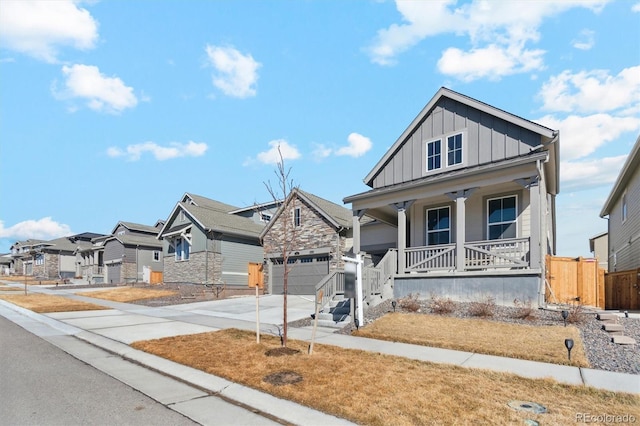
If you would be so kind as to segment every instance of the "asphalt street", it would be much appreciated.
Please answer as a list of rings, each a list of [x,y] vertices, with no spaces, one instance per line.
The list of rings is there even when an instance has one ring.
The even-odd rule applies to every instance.
[[[0,316],[0,425],[84,425],[88,424],[131,425],[195,425],[196,423],[74,357]]]

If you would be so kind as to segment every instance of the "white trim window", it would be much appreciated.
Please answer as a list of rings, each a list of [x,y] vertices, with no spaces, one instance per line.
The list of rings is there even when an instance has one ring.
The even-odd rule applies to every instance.
[[[160,260],[160,251],[156,251],[158,250],[154,251],[153,252],[153,256],[152,258],[154,262],[159,262]]]
[[[463,163],[463,133],[459,133],[447,137],[447,167],[449,167]]]
[[[294,226],[297,227],[301,226],[301,208],[297,207],[294,210]]]
[[[436,170],[442,168],[441,147],[441,140],[440,139],[426,143],[427,147],[426,170],[429,171]]]
[[[517,195],[513,195],[504,197],[487,199],[487,240],[517,238],[517,218],[518,214],[517,199]]]
[[[185,261],[189,260],[190,252],[190,244],[187,239],[182,237],[175,238],[175,261]]]
[[[623,223],[627,220],[628,210],[627,196],[626,191],[622,196],[621,215],[621,222]]]
[[[448,244],[451,242],[451,221],[450,208],[448,206],[432,209],[428,209],[426,212],[426,245],[431,246],[431,245]]]
[[[39,253],[35,255],[35,265],[44,265],[45,258],[44,254],[40,253]]]

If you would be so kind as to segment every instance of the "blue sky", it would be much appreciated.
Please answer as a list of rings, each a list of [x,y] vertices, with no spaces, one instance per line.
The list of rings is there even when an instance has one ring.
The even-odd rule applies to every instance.
[[[109,233],[119,220],[149,224],[166,217],[185,191],[242,207],[272,199],[264,182],[277,182],[275,148],[280,145],[294,182],[306,191],[341,204],[343,197],[365,191],[364,177],[442,85],[561,132],[561,191],[558,197],[558,255],[589,256],[588,238],[608,229],[599,212],[640,130],[640,2],[636,1],[344,1],[54,1],[0,0],[0,252],[7,252],[14,241],[30,238],[48,239],[79,232]]]

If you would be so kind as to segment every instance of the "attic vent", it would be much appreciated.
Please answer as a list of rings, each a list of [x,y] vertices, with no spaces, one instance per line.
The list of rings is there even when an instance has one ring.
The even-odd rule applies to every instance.
[[[188,204],[195,205],[195,204],[192,198],[188,196],[185,196],[185,197],[183,201],[184,203]]]

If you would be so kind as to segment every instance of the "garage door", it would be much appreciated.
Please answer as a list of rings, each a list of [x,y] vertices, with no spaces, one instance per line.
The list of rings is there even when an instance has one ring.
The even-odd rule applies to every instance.
[[[106,265],[107,267],[107,278],[108,282],[113,284],[117,284],[121,282],[121,269],[122,263],[116,263],[114,264],[110,264]]]
[[[288,294],[301,295],[310,295],[315,294],[315,287],[329,272],[329,256],[323,256],[321,257],[295,257],[289,258],[288,290]],[[283,286],[284,266],[281,262],[272,266],[272,290],[273,294],[283,294]]]

